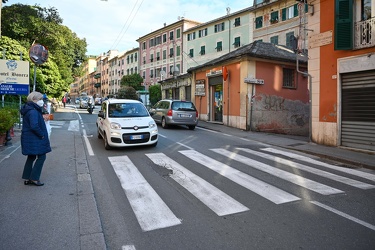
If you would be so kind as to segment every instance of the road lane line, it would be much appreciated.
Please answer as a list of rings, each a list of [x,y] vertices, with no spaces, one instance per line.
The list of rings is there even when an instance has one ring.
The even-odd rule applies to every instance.
[[[293,174],[286,171],[282,170],[276,168],[258,161],[256,161],[250,158],[242,156],[236,153],[229,151],[225,149],[217,148],[219,149],[209,149],[215,152],[242,163],[246,165],[285,180],[305,188],[323,195],[328,195],[335,194],[344,193],[343,191],[311,180],[298,175]]]
[[[179,152],[189,158],[218,173],[223,176],[253,192],[267,199],[276,204],[280,204],[295,201],[300,200],[300,198],[271,185],[262,181],[252,177],[227,165],[220,162],[193,150],[184,150]]]
[[[70,121],[68,129],[70,131],[77,131],[78,133],[79,129],[79,120],[74,120]]]
[[[86,130],[84,128],[83,131],[83,138],[85,142],[87,149],[88,152],[90,156],[93,156],[94,154],[93,150],[90,143],[89,142],[89,141],[86,134]]]
[[[108,157],[120,181],[122,187],[126,195],[138,221],[143,231],[149,231],[161,228],[164,228],[181,224],[181,222],[173,213],[156,192],[146,180],[129,158],[128,156],[117,156],[115,157]]]
[[[237,148],[237,149],[251,154],[257,156],[270,160],[289,166],[296,169],[302,170],[308,172],[339,182],[356,187],[362,189],[370,189],[375,188],[375,186],[373,185],[362,182],[345,177],[341,176],[325,171],[298,163],[275,156],[257,151],[252,150],[245,148]]]
[[[234,199],[222,191],[203,179],[192,172],[185,168],[175,161],[168,157],[162,153],[151,153],[145,155],[156,164],[162,167],[172,170],[170,177],[192,194],[213,211],[218,215],[221,216],[243,212],[249,210],[247,207],[238,202]]]
[[[346,173],[360,177],[373,181],[375,181],[375,175],[370,173],[368,173],[353,169],[341,167],[330,164],[316,160],[309,157],[304,156],[297,154],[289,152],[285,152],[281,150],[270,148],[263,148],[262,150],[269,152],[283,155],[296,159],[310,163],[321,166],[338,171]]]
[[[328,206],[319,202],[315,201],[310,201],[310,203],[314,204],[320,207],[332,212],[336,214],[352,221],[368,228],[375,231],[375,225],[370,224],[354,217],[345,213]]]

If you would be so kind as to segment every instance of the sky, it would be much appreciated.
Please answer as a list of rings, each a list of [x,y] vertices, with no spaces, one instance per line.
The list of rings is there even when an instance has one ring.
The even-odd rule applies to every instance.
[[[48,8],[52,7],[56,8],[65,25],[81,39],[85,38],[87,43],[87,55],[99,55],[107,52],[112,49],[122,52],[138,47],[137,39],[163,27],[165,22],[168,25],[178,21],[179,17],[203,23],[226,15],[228,6],[231,13],[253,6],[253,0],[219,0],[215,1],[209,0],[105,0],[42,0],[38,1],[34,0],[8,0],[8,3],[2,5],[3,7],[18,3],[28,5],[38,4],[42,7]]]

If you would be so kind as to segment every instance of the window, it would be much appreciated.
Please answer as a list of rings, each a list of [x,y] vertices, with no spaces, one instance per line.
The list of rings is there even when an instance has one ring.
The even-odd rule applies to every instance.
[[[167,40],[167,35],[165,34],[163,34],[163,42],[164,44]]]
[[[143,42],[142,44],[142,48],[143,50],[146,49],[146,42]]]
[[[180,38],[181,34],[181,30],[179,29],[177,29],[176,34],[176,38]]]
[[[136,54],[135,52],[134,57],[135,62],[137,62],[137,52]]]
[[[286,47],[291,48],[293,48],[293,44],[294,32],[288,32],[290,33],[286,33]]]
[[[150,71],[150,77],[153,78],[154,76],[154,70],[152,68]]]
[[[296,4],[287,8],[283,8],[282,11],[282,20],[284,21],[295,17],[298,16],[298,4]]]
[[[127,62],[129,65],[130,58],[129,60],[129,56],[127,56]]]
[[[194,49],[190,49],[189,53],[189,57],[192,57],[190,58],[194,57]]]
[[[217,45],[215,49],[218,51],[216,52],[222,51],[222,41],[218,42],[217,41]]]
[[[283,88],[296,88],[294,74],[295,70],[293,69],[284,68],[283,71]]]
[[[278,22],[279,20],[279,12],[277,11],[275,11],[271,13],[270,23],[273,24]]]
[[[241,47],[240,46],[240,37],[236,37],[234,40],[234,43],[233,44],[235,48]]]
[[[353,15],[354,9],[353,11],[352,1],[348,0],[335,0],[335,20],[334,43],[334,50],[351,50],[353,47]]]
[[[258,28],[262,28],[263,24],[263,16],[259,16],[261,17],[257,17],[255,20],[255,28],[258,29]]]
[[[146,64],[146,58],[147,57],[143,56],[143,64]]]
[[[219,24],[218,24],[214,26],[214,32],[216,33],[222,31],[223,31],[225,26],[224,27],[224,22]]]
[[[174,33],[172,30],[169,34],[169,39],[172,40],[174,39]]]
[[[181,47],[179,46],[177,46],[176,51],[176,56],[180,56],[181,52]]]
[[[154,39],[150,39],[149,42],[149,47],[153,47],[154,45]]]
[[[196,39],[195,38],[195,32],[193,32],[187,35],[187,39],[188,41]]]
[[[207,36],[208,32],[207,33],[207,28],[204,28],[206,29],[199,30],[198,35],[199,37],[203,37]]]
[[[270,38],[270,43],[277,45],[278,43],[278,36],[274,36]]]
[[[172,57],[174,56],[174,53],[173,48],[170,48],[170,51],[169,56]]]
[[[152,53],[150,56],[150,62],[153,62],[154,58],[154,55]]]
[[[134,68],[134,73],[137,73],[137,67]]]
[[[240,18],[238,17],[239,18],[235,18],[234,26],[236,26],[234,27],[240,26]]]
[[[156,60],[159,61],[160,59],[160,52],[157,52],[156,56]]]
[[[200,54],[203,55],[205,55],[205,46],[201,46]]]
[[[142,78],[145,79],[145,71],[143,71],[142,74]]]
[[[167,59],[166,58],[166,50],[163,50],[163,60]]]

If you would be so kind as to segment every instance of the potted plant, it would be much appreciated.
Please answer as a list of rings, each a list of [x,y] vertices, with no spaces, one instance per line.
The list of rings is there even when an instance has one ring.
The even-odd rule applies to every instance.
[[[18,119],[18,110],[13,108],[3,107],[5,108],[0,108],[0,145],[4,145],[4,144],[6,140],[6,135],[7,131],[13,127],[14,123],[16,123]]]

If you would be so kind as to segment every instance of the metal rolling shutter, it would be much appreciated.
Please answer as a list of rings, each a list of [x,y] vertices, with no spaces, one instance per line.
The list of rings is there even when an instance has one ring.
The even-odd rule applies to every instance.
[[[341,145],[361,149],[375,151],[375,70],[344,74],[342,74],[342,100]]]

